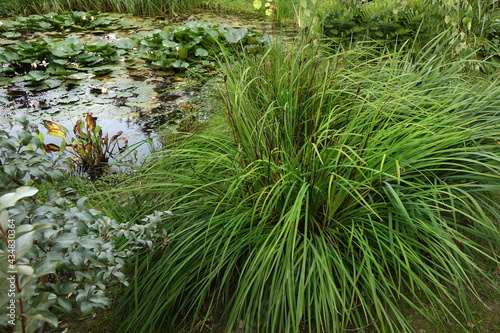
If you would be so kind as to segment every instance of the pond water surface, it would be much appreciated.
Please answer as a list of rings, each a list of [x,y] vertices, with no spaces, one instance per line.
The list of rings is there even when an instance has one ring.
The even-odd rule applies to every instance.
[[[182,120],[188,113],[202,119],[206,119],[210,108],[207,96],[206,80],[198,81],[169,71],[153,70],[138,58],[122,56],[117,63],[108,65],[104,74],[80,73],[75,77],[69,76],[64,79],[52,80],[48,79],[42,84],[35,85],[18,77],[8,77],[0,78],[0,116],[9,117],[15,113],[25,113],[33,124],[40,124],[44,119],[54,121],[71,130],[77,120],[83,119],[86,113],[92,113],[98,117],[98,123],[110,136],[120,131],[128,138],[130,146],[149,139],[149,144],[138,148],[138,156],[148,154],[152,148],[161,146],[156,131],[163,125],[174,125]],[[113,43],[129,39],[133,36],[147,35],[154,30],[163,29],[179,23],[168,21],[164,18],[148,19],[125,16],[126,23],[123,30],[109,31],[92,31],[64,33],[58,32],[40,32],[25,34],[18,38],[28,40],[39,40],[45,38],[63,38],[74,37],[83,42],[103,40]],[[203,11],[184,18],[188,21],[203,21],[215,24],[221,24],[236,28],[248,28],[264,33],[276,33],[275,24],[270,20],[253,16],[221,14]],[[290,36],[294,35],[294,27],[280,28],[279,33]],[[19,41],[11,38],[0,38],[0,45],[7,45]],[[59,139],[47,137],[47,142],[57,143]],[[39,129],[46,130],[40,125]]]

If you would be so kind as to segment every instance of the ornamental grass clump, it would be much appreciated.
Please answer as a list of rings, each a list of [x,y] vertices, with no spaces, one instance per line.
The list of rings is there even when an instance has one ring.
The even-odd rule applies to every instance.
[[[499,205],[493,193],[500,189],[499,100],[498,82],[485,81],[471,83],[459,74],[463,63],[442,63],[438,56],[426,61],[395,53],[378,55],[369,46],[339,53],[311,44],[294,45],[290,51],[276,45],[260,58],[251,57],[223,69],[228,74],[219,90],[225,113],[219,130],[192,136],[177,145],[141,175],[141,190],[164,202],[174,214],[167,224],[169,246],[153,255],[138,253],[133,287],[126,291],[120,310],[128,310],[122,329],[144,333],[161,328],[176,331],[183,322],[197,327],[212,320],[222,323],[228,333],[237,326],[246,332],[413,332],[403,308],[427,316],[425,304],[431,304],[451,321],[464,325],[470,318],[466,299],[476,296],[474,277],[485,278],[474,258],[480,257],[498,262],[490,248],[499,246]]]

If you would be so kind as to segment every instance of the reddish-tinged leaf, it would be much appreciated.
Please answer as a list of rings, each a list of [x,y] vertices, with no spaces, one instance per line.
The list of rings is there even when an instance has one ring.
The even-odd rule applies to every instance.
[[[45,151],[47,152],[60,151],[60,147],[52,143],[48,143],[50,144],[44,144],[43,146]]]
[[[83,128],[83,122],[82,120],[78,120],[75,125],[73,130],[75,134],[77,134],[81,133],[81,132]]]
[[[119,136],[123,134],[123,131],[119,131],[119,132],[112,136],[110,143],[111,142],[112,142],[118,139]]]
[[[54,122],[46,120],[43,120],[44,125],[47,130],[48,130],[48,134],[52,136],[64,138],[66,137],[66,129],[63,127]]]
[[[87,127],[88,128],[90,132],[91,131],[95,128],[96,124],[97,117],[93,117],[93,115],[92,113],[88,113],[86,116],[85,123],[86,121]]]
[[[84,150],[87,155],[90,151],[91,153],[92,148],[92,144],[90,143],[89,143],[85,145]]]
[[[474,328],[476,325],[469,321],[466,323],[466,325],[467,327]]]
[[[122,140],[124,145],[123,149],[124,148],[128,146],[128,139],[125,137],[120,137],[119,140]]]

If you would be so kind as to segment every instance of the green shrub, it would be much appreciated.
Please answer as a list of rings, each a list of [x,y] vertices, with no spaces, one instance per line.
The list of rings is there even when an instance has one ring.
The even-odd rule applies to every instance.
[[[16,116],[21,125],[15,136],[4,130],[0,130],[0,280],[0,325],[8,332],[33,332],[45,323],[58,326],[58,319],[55,313],[71,314],[75,307],[85,316],[91,315],[95,308],[102,308],[112,304],[105,292],[108,285],[115,281],[128,285],[127,279],[121,271],[127,258],[140,249],[166,247],[167,235],[160,226],[160,221],[171,212],[155,212],[132,221],[116,222],[94,209],[88,209],[85,204],[86,198],[70,189],[58,192],[50,189],[38,194],[38,188],[24,185],[28,183],[38,187],[62,179],[67,168],[63,164],[66,157],[60,154],[55,157],[43,153],[44,145],[39,132],[33,132],[25,117]]]
[[[151,254],[137,253],[133,287],[126,291],[120,311],[127,310],[122,327],[123,331],[146,332],[168,329],[175,332],[182,321],[193,325],[215,319],[224,323],[228,331],[240,325],[245,332],[345,332],[350,330],[388,332],[412,332],[412,326],[401,310],[401,303],[426,316],[424,304],[430,302],[461,325],[470,319],[466,297],[476,295],[473,283],[474,276],[483,276],[471,255],[497,260],[487,247],[500,244],[499,230],[494,221],[500,219],[499,207],[490,192],[500,190],[500,163],[498,86],[488,81],[469,82],[458,73],[464,61],[446,63],[441,56],[425,62],[426,54],[417,55],[415,61],[400,54],[374,56],[374,50],[366,47],[344,52],[327,51],[312,44],[294,46],[290,52],[277,45],[260,58],[248,57],[236,64],[225,66],[226,78],[219,91],[225,104],[221,127],[202,135],[194,135],[173,148],[137,180],[141,193],[149,193],[156,202],[163,200],[175,216],[164,226],[170,235],[168,249]]]

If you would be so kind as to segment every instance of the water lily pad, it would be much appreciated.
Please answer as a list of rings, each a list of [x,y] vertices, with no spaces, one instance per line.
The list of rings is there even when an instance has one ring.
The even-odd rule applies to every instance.
[[[117,48],[119,49],[130,50],[136,47],[137,47],[137,41],[133,39],[128,38],[126,39],[121,39],[114,41],[113,45]]]
[[[91,73],[97,76],[103,76],[108,74],[112,72],[114,70],[111,68],[107,67],[103,67],[101,68],[97,68],[92,70]]]
[[[43,82],[47,85],[48,88],[53,89],[58,87],[62,85],[63,80],[55,79],[48,79]]]
[[[32,81],[37,82],[45,80],[49,78],[50,76],[50,75],[43,71],[30,71],[25,77],[26,80],[28,81]]]
[[[9,31],[10,32],[5,32],[2,34],[5,38],[12,39],[18,38],[22,36],[22,34],[17,32],[13,32]]]
[[[85,73],[76,73],[69,75],[67,78],[71,80],[81,80],[85,79],[89,77],[89,74]]]

